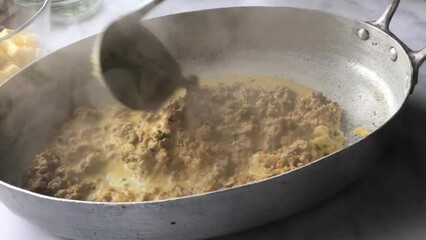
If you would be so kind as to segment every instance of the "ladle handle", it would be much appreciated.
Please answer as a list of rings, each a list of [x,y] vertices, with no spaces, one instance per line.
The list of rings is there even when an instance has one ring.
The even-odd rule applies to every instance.
[[[156,6],[164,0],[144,0],[139,6],[138,4],[137,10],[133,13],[128,15],[131,16],[136,17],[136,15],[139,19],[139,20],[143,17],[149,12]]]
[[[375,21],[369,23],[385,32],[391,36],[402,45],[410,58],[412,63],[413,71],[413,82],[412,87],[410,92],[412,92],[414,87],[418,81],[418,76],[420,67],[426,59],[426,45],[422,50],[414,51],[411,49],[409,47],[390,31],[389,26],[394,15],[399,5],[400,0],[391,0],[389,5],[381,16]]]

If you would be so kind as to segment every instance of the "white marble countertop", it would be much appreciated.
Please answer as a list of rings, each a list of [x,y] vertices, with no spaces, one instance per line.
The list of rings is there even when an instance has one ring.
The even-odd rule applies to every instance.
[[[401,117],[391,128],[394,138],[390,147],[376,167],[366,176],[342,192],[310,209],[296,215],[269,225],[245,232],[219,238],[216,240],[237,240],[284,239],[291,240],[370,239],[396,239],[401,240],[426,239],[426,158],[426,138],[424,138],[426,117],[426,67],[423,66],[418,84]],[[151,13],[149,18],[173,13],[228,6],[245,5],[289,6],[325,10],[361,20],[371,20],[377,18],[386,7],[388,0],[346,0],[232,0],[169,0]],[[99,13],[92,18],[75,25],[52,26],[50,50],[56,49],[83,38],[99,32],[114,18],[134,8],[141,0],[106,0]],[[391,26],[392,30],[411,48],[418,49],[426,45],[426,0],[403,0]],[[5,206],[0,203],[0,240],[50,240],[59,239],[44,232],[11,213]]]

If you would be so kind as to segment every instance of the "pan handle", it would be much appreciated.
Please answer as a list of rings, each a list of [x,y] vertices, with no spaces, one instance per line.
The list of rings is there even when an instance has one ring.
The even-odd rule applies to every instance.
[[[420,67],[422,63],[426,61],[426,46],[422,50],[416,51],[412,50],[406,45],[396,36],[390,31],[389,26],[392,19],[399,5],[400,0],[391,0],[389,5],[384,12],[376,21],[368,22],[370,24],[378,28],[387,33],[400,43],[405,49],[411,60],[413,68],[413,82],[412,87],[410,92],[412,92],[414,87],[418,80],[418,76]]]

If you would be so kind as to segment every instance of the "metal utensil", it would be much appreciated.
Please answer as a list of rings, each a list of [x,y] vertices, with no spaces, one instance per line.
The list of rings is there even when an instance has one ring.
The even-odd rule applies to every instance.
[[[157,108],[179,87],[186,87],[191,81],[182,76],[182,71],[178,63],[154,34],[141,24],[141,19],[152,9],[164,0],[151,0],[146,2],[142,8],[113,22],[106,30],[101,38],[99,54],[101,58],[99,62],[104,81],[114,96],[125,105],[134,109],[149,110]]]

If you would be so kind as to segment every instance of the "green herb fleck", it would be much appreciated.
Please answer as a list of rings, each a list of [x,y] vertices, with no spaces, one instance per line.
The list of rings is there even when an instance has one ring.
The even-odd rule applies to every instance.
[[[339,136],[341,134],[337,131],[334,131],[334,136]]]
[[[317,149],[318,151],[322,149],[318,144],[315,144],[316,151]]]
[[[155,138],[159,141],[163,141],[161,140],[165,139],[169,137],[169,134],[160,130],[158,130],[156,135]]]
[[[238,133],[233,133],[232,135],[232,139],[233,141],[237,141],[238,139]]]
[[[237,140],[238,136],[238,134],[237,133],[233,133],[229,132],[232,130],[226,130],[221,136],[221,140],[222,142],[227,144],[231,144]]]
[[[246,120],[251,119],[249,118],[253,115],[253,111],[252,107],[245,104],[244,105],[241,110],[240,112],[241,116],[240,114],[242,120]]]
[[[129,152],[125,153],[122,157],[122,161],[126,163],[134,162],[136,161],[134,157],[131,157]]]
[[[283,147],[283,145],[282,144],[278,142],[278,143],[273,144],[271,148],[272,151],[275,151]]]
[[[289,128],[291,128],[289,129],[293,131],[296,130],[299,126],[299,125],[293,122],[291,122]]]
[[[129,124],[128,124],[125,126],[124,127],[122,131],[122,135],[125,136],[129,134],[134,131],[133,125]]]

